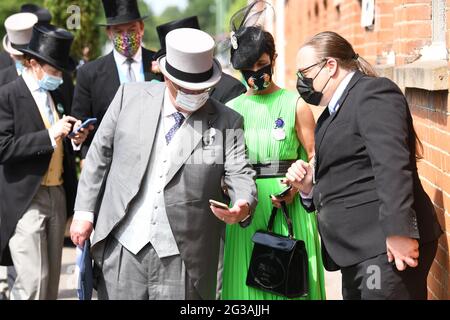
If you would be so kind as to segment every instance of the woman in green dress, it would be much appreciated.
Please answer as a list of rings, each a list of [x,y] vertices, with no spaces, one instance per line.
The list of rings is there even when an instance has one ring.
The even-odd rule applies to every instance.
[[[282,199],[275,199],[272,195],[277,194],[286,187],[281,181],[287,170],[287,164],[299,159],[308,161],[314,156],[314,130],[315,124],[312,112],[307,104],[296,94],[280,88],[272,81],[272,74],[277,56],[273,36],[257,27],[247,27],[247,35],[242,34],[241,39],[234,39],[234,46],[232,50],[232,63],[234,68],[240,70],[249,86],[247,93],[230,101],[228,105],[244,117],[245,136],[249,158],[257,170],[258,205],[254,213],[251,225],[245,229],[237,225],[227,225],[225,241],[222,299],[266,300],[286,298],[246,286],[246,279],[253,247],[252,237],[257,230],[266,229],[273,206],[279,207],[281,200],[286,202],[293,224],[295,238],[305,242],[309,261],[309,295],[300,299],[325,299],[324,276],[320,244],[315,213],[307,213],[299,201],[298,190],[294,189]],[[275,220],[274,232],[287,236],[287,226],[280,213]],[[264,172],[264,168],[258,170],[261,164],[279,164],[280,168],[277,172]],[[260,37],[260,41],[250,41]],[[240,46],[235,45],[237,40]]]

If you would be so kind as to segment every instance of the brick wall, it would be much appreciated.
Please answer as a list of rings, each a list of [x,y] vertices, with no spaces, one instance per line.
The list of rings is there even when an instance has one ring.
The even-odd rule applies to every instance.
[[[359,54],[375,65],[395,64],[396,67],[413,63],[420,58],[420,49],[432,43],[432,0],[376,0],[375,25],[369,28],[364,28],[360,26],[361,12],[361,2],[357,0],[287,0],[285,12],[285,31],[286,87],[295,90],[296,56],[299,46],[307,39],[316,33],[327,30],[336,31],[349,40]],[[450,241],[450,121],[448,109],[448,89],[435,91],[409,87],[404,89],[412,111],[418,134],[424,146],[424,159],[418,163],[419,171],[425,189],[434,203],[441,224],[446,234],[440,239],[438,251],[428,279],[429,299],[450,299],[449,281],[450,257],[449,253]],[[447,0],[446,9],[446,36],[447,48],[450,43],[450,0]],[[272,0],[273,5],[280,0]]]

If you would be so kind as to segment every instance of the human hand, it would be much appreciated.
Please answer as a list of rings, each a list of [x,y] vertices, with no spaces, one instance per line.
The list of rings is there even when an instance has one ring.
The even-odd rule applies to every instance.
[[[386,239],[387,253],[389,263],[395,262],[396,268],[400,271],[404,271],[406,268],[408,266],[413,268],[418,266],[419,248],[419,244],[417,240],[412,238],[401,236],[391,236]]]
[[[222,209],[211,205],[210,207],[215,216],[221,220],[228,224],[233,224],[238,223],[245,219],[245,218],[249,216],[250,212],[250,208],[248,202],[245,200],[238,200],[231,209]]]

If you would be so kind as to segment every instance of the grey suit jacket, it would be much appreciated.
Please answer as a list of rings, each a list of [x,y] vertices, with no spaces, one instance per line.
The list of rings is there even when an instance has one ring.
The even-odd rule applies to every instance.
[[[183,136],[184,144],[166,177],[165,196],[166,212],[175,238],[188,273],[199,293],[205,299],[215,299],[215,293],[220,237],[225,224],[214,216],[209,207],[208,199],[223,200],[221,181],[223,176],[230,197],[233,203],[239,199],[247,200],[253,210],[256,206],[255,172],[247,161],[243,131],[243,118],[237,113],[211,98],[204,106],[187,120]],[[87,156],[80,180],[75,207],[75,211],[88,211],[96,213],[96,223],[92,249],[92,253],[97,266],[102,266],[105,241],[112,231],[124,218],[140,188],[146,168],[148,164],[156,131],[162,112],[165,83],[147,83],[123,84],[118,91],[99,127]]]

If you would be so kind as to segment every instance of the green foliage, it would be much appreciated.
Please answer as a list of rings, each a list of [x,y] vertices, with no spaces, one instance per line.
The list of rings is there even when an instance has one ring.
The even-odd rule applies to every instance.
[[[246,0],[233,0],[230,5],[225,18],[226,27],[225,30],[230,31],[230,21],[232,17],[234,14],[235,13],[246,6],[247,6],[248,1]]]
[[[198,16],[200,25],[202,29],[212,35],[216,34],[215,33],[216,21],[216,15],[215,11],[216,7],[215,0],[190,0],[188,5],[183,15],[184,17],[196,15]],[[220,1],[226,1],[222,0]]]
[[[1,23],[0,30],[0,41],[1,41],[6,33],[6,31],[4,27],[4,22],[8,16],[9,16],[15,13],[19,12],[21,5],[32,2],[33,3],[38,5],[42,5],[44,0],[36,0],[34,1],[26,0],[4,1],[0,1],[0,19]]]
[[[45,0],[44,5],[53,14],[52,24],[67,29],[74,34],[75,38],[72,47],[72,56],[77,59],[81,59],[83,50],[86,46],[90,48],[89,54],[89,58],[94,58],[101,54],[100,34],[100,30],[97,24],[99,21],[99,15],[101,7],[101,1],[83,0],[78,0],[75,2],[72,0]],[[70,7],[74,5],[79,8]]]
[[[13,1],[0,1],[0,21],[4,21],[10,15],[18,11],[23,3],[33,3],[48,8],[53,16],[52,24],[68,29],[74,34],[75,38],[72,48],[72,56],[77,59],[82,58],[83,47],[90,47],[89,58],[93,59],[102,54],[102,49],[108,40],[104,27],[97,25],[105,22],[104,12],[101,0],[17,0]],[[142,16],[149,16],[144,22],[145,28],[144,43],[146,47],[153,50],[157,50],[160,48],[159,41],[156,31],[156,26],[174,20],[194,15],[198,15],[201,28],[212,35],[216,33],[216,0],[189,0],[187,7],[183,10],[176,6],[169,6],[158,16],[154,15],[149,5],[143,0],[138,0],[140,11]],[[247,4],[247,0],[221,0],[225,5],[225,13],[220,22],[223,26],[222,30],[229,32],[229,21],[233,13],[243,7]],[[69,22],[73,22],[74,12],[67,9],[72,5],[77,5],[80,9],[80,22],[79,29],[70,28]],[[0,27],[0,36],[3,37],[5,33],[4,27]]]

